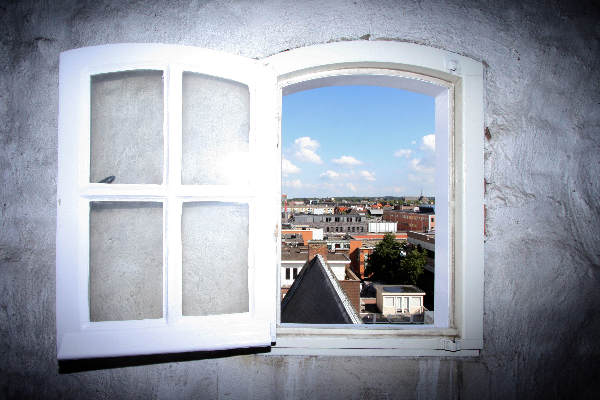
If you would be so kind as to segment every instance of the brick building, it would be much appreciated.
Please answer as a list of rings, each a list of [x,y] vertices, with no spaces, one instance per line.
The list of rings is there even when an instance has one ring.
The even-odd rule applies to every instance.
[[[419,212],[399,210],[384,210],[383,216],[383,220],[389,222],[397,222],[398,226],[397,227],[398,231],[406,231],[427,232],[435,230],[435,215],[432,211],[423,212]]]

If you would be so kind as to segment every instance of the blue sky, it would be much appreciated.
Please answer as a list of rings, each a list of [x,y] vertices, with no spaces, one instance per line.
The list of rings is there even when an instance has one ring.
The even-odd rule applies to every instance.
[[[282,159],[283,185],[282,192],[290,197],[304,197],[409,195],[418,195],[422,189],[424,195],[432,195],[434,190],[434,99],[428,96],[388,87],[362,86],[336,86],[303,91],[283,97],[282,112]]]

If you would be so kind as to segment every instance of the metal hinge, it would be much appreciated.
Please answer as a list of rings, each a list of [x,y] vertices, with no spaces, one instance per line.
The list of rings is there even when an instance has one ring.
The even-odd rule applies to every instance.
[[[462,348],[462,340],[458,339],[459,340],[453,339],[441,339],[441,346],[442,350],[453,352],[460,351]]]

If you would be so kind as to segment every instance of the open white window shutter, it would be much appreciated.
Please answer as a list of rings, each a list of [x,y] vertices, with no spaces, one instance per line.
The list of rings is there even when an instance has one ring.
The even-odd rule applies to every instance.
[[[259,61],[208,50],[181,46],[148,44],[119,44],[78,49],[62,53],[60,68],[58,208],[57,223],[57,342],[59,359],[70,359],[198,351],[270,346],[275,334],[277,288],[276,281],[279,194],[278,189],[280,182],[276,75]],[[149,201],[163,203],[163,318],[113,321],[90,322],[90,244],[89,209],[92,201]],[[104,184],[90,183],[90,84],[92,75],[131,70],[163,70],[164,123],[163,184]],[[182,307],[183,285],[181,232],[182,204],[187,202],[248,204],[248,312],[198,316],[183,316]],[[247,85],[249,92],[249,125],[248,152],[225,166],[232,167],[233,179],[225,185],[215,182],[197,185],[182,185],[182,72],[191,72]],[[218,298],[243,295],[225,290],[212,294]]]

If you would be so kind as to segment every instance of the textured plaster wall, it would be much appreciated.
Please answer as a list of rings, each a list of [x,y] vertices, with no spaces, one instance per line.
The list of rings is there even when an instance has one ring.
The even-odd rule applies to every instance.
[[[597,4],[581,2],[364,1],[169,1],[141,0],[125,6],[122,1],[6,2],[1,3],[0,88],[0,397],[173,398],[181,397],[260,398],[594,398],[599,394],[600,272],[599,182],[600,170],[600,33]],[[59,375],[57,371],[55,325],[55,218],[57,155],[58,53],[76,47],[119,42],[159,42],[196,45],[251,57],[263,57],[288,49],[324,42],[358,39],[409,41],[446,49],[485,62],[485,122],[489,129],[485,145],[486,207],[484,350],[477,359],[438,359],[241,356]]]

